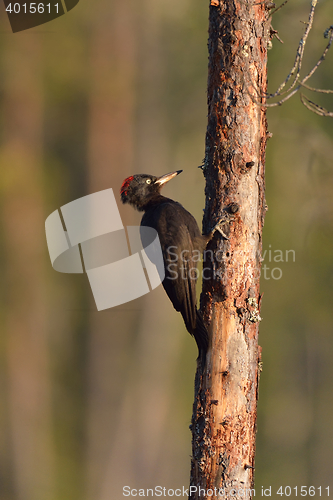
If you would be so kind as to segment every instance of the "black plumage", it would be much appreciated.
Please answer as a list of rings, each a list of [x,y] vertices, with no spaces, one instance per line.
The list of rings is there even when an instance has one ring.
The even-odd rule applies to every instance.
[[[179,203],[160,194],[161,187],[167,182],[183,171],[179,170],[160,177],[142,174],[131,176],[124,181],[121,188],[121,199],[123,203],[129,203],[138,210],[144,212],[140,225],[154,228],[158,233],[163,255],[165,271],[165,277],[162,284],[175,309],[181,313],[186,327],[189,333],[194,336],[199,350],[199,356],[205,356],[208,346],[208,333],[201,315],[196,306],[196,281],[197,275],[196,266],[198,258],[198,252],[202,252],[212,235],[203,236],[194,217]]]

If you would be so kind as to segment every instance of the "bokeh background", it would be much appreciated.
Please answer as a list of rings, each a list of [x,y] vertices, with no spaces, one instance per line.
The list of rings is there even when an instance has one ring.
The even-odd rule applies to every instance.
[[[119,500],[124,485],[139,489],[160,485],[173,489],[188,485],[191,448],[190,422],[192,410],[196,347],[161,287],[134,302],[97,313],[86,276],[59,274],[51,268],[44,233],[44,220],[59,206],[92,192],[112,187],[117,194],[124,177],[141,172],[159,175],[180,168],[185,172],[164,189],[167,195],[180,201],[201,223],[204,200],[204,178],[198,167],[205,153],[208,2],[200,0],[96,0],[92,2],[81,0],[75,9],[51,23],[13,35],[0,2],[1,202],[1,228],[0,263],[1,279],[0,396],[0,500]],[[267,148],[267,213],[264,231],[266,278],[262,277],[262,321],[260,327],[263,364],[260,387],[256,465],[256,494],[272,485],[273,499],[278,486],[322,486],[322,496],[327,495],[326,486],[333,488],[333,359],[333,271],[333,119],[317,116],[303,107],[297,95],[283,106],[268,110],[269,129],[273,134]],[[272,92],[290,71],[309,10],[309,0],[291,0],[272,20],[284,44],[274,40],[269,55],[269,87]],[[320,0],[304,61],[304,70],[312,68],[326,44],[322,34],[333,21],[332,0]],[[332,52],[309,83],[320,88],[333,88],[333,56]],[[138,224],[141,216],[130,207],[119,205],[124,224]],[[333,96],[314,96],[320,104],[333,110]]]

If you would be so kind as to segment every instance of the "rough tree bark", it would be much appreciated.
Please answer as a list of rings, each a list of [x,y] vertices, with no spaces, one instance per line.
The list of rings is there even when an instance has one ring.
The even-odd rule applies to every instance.
[[[253,487],[258,379],[260,368],[260,348],[258,344],[258,327],[260,319],[260,303],[259,284],[261,261],[261,237],[265,210],[264,187],[264,171],[267,130],[265,109],[255,104],[249,94],[255,94],[255,89],[262,94],[266,91],[266,67],[267,41],[269,30],[267,4],[252,0],[211,0],[209,26],[208,121],[206,139],[206,154],[203,168],[206,181],[206,204],[203,224],[205,233],[222,217],[229,219],[224,226],[228,239],[216,234],[209,247],[214,253],[213,258],[204,263],[205,272],[201,300],[201,308],[210,333],[211,341],[204,372],[199,367],[196,376],[192,429],[193,433],[190,499],[208,498],[249,498]],[[206,490],[206,496],[199,488]]]

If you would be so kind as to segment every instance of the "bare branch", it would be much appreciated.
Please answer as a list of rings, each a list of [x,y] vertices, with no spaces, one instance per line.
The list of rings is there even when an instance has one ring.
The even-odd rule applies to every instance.
[[[324,108],[313,102],[301,93],[300,95],[301,101],[306,108],[315,113],[321,116],[324,116],[333,117],[333,112],[330,112]]]
[[[315,8],[317,4],[317,0],[311,0],[311,7],[309,15],[309,19],[304,32],[303,36],[301,39],[297,50],[294,64],[290,72],[284,81],[280,85],[275,93],[269,95],[269,98],[279,96],[281,95],[281,92],[293,76],[295,73],[294,80],[289,88],[286,92],[289,92],[297,83],[301,70],[305,47],[308,36],[312,28],[314,16]]]
[[[286,5],[289,0],[285,0],[282,4],[273,11],[271,12],[270,17],[272,16],[282,8]]]
[[[301,84],[304,84],[314,73],[325,58],[327,54],[327,53],[331,46],[333,41],[333,26],[330,26],[325,32],[324,37],[328,39],[328,33],[331,33],[329,41],[321,57],[311,71],[302,80]]]
[[[278,31],[274,29],[271,26],[270,31],[271,40],[274,36],[275,37],[279,40],[279,42],[283,44],[284,43],[278,35]]]
[[[302,82],[300,82],[300,85],[309,90],[314,92],[321,93],[329,94],[333,94],[333,90],[331,89],[320,89],[312,87],[311,87],[307,85]]]
[[[278,102],[272,103],[267,103],[261,105],[265,107],[267,107],[265,108],[280,106],[295,94],[298,92],[300,87],[298,87],[295,89]]]
[[[323,52],[321,57],[307,75],[301,79],[300,76],[306,42],[313,25],[315,8],[318,0],[311,0],[311,9],[309,15],[309,20],[306,24],[306,28],[304,34],[299,43],[294,64],[286,79],[281,83],[276,92],[263,94],[256,88],[256,84],[252,82],[252,87],[256,93],[256,97],[252,95],[248,88],[248,93],[252,100],[254,102],[262,107],[273,107],[280,106],[294,95],[303,87],[311,91],[328,94],[333,93],[333,90],[327,90],[310,87],[306,83],[313,75],[324,60],[333,42],[333,24],[325,30],[324,37],[329,39],[328,43]],[[332,113],[314,103],[302,94],[301,101],[307,108],[323,116],[333,116]],[[265,100],[285,96],[277,102],[273,103],[262,102]],[[271,26],[270,30],[271,36],[277,36],[276,31]],[[293,80],[288,89],[283,91],[284,88],[293,76]],[[286,2],[280,5],[281,8]]]

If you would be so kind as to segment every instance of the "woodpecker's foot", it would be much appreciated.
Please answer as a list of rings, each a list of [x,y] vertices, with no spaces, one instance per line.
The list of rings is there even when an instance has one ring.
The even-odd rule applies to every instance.
[[[230,222],[235,220],[235,218],[234,214],[236,214],[239,210],[239,205],[236,203],[232,203],[223,211],[223,215],[219,221],[209,233],[205,236],[207,243],[212,239],[216,231],[217,231],[222,235],[224,239],[229,240],[229,238],[225,232],[223,228],[223,226],[228,225],[231,223]]]
[[[217,230],[226,240],[229,240],[229,238],[225,233],[223,227],[224,225],[228,224],[236,218],[233,215],[229,214],[225,214],[220,220],[214,227],[210,233],[210,240],[214,235]]]
[[[216,224],[212,231],[213,235],[212,233],[212,237],[217,230],[225,239],[229,240],[229,238],[225,233],[222,227],[228,222],[230,221],[225,219],[227,218],[223,218]]]

